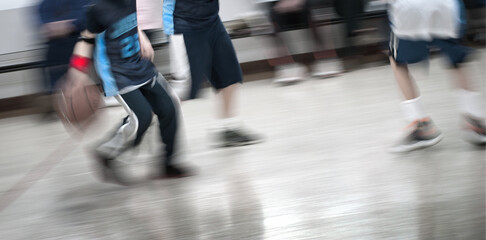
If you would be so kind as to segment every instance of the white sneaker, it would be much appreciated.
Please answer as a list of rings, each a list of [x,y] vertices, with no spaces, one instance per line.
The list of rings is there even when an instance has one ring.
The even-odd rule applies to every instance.
[[[295,84],[302,81],[307,79],[307,67],[302,64],[294,63],[292,64],[280,65],[276,67],[276,71],[275,76],[273,83],[281,85],[286,85]]]
[[[336,59],[330,59],[328,60],[319,60],[314,63],[312,67],[312,75],[310,75],[314,78],[324,78],[333,77],[337,76],[343,72],[341,62]]]

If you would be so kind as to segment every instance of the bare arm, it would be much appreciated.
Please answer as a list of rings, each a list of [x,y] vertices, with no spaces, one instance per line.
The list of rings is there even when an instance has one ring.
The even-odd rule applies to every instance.
[[[86,30],[81,33],[82,38],[87,39],[92,39],[87,41],[81,40],[77,42],[74,48],[71,61],[70,66],[66,75],[66,80],[70,82],[73,87],[82,85],[91,84],[91,82],[88,75],[90,63],[93,55],[94,44],[90,42],[93,41],[96,35]]]
[[[91,44],[85,41],[79,41],[75,46],[74,48],[73,55],[76,55],[84,57],[89,58],[91,59],[93,54],[93,44]],[[81,34],[82,37],[88,39],[93,39],[95,38],[95,34],[92,33],[87,30],[84,30]]]
[[[139,39],[141,50],[141,57],[144,58],[151,60],[153,63],[154,57],[154,51],[153,49],[150,41],[143,31],[139,29],[138,31]]]

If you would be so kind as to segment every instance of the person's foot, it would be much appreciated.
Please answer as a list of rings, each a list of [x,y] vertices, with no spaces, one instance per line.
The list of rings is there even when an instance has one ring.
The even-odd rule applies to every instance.
[[[112,183],[125,186],[127,186],[130,184],[128,182],[119,171],[116,170],[115,164],[115,160],[110,158],[105,157],[101,154],[95,152],[93,154],[95,158],[95,165],[99,174],[101,181]]]
[[[176,165],[172,164],[165,167],[162,171],[150,176],[150,179],[155,180],[167,179],[182,178],[192,176],[194,175],[194,171],[187,167],[182,166],[180,165]]]
[[[485,145],[486,143],[486,130],[485,126],[484,119],[479,119],[468,116],[464,116],[464,123],[463,127],[462,134],[463,139],[473,144],[478,145]]]
[[[291,85],[303,81],[307,79],[307,68],[305,65],[296,63],[291,63],[293,64],[288,64],[276,66],[275,72],[275,76],[273,82],[274,84],[281,85]]]
[[[339,75],[343,72],[342,69],[341,62],[340,62],[336,59],[337,60],[333,60],[329,59],[331,60],[317,60],[312,66],[312,72],[311,76],[314,78],[327,78],[334,77]]]
[[[165,177],[168,178],[180,178],[192,176],[194,175],[193,171],[186,167],[174,165],[170,165],[165,168]]]
[[[432,146],[436,144],[442,140],[442,134],[428,117],[414,122],[407,127],[408,132],[403,139],[389,149],[390,152],[399,153],[412,151],[418,149]]]
[[[221,147],[227,147],[242,146],[254,144],[259,143],[263,141],[262,137],[261,137],[257,135],[246,131],[241,128],[237,128],[233,129],[226,129],[219,133],[220,134],[219,139],[221,141],[219,145]]]

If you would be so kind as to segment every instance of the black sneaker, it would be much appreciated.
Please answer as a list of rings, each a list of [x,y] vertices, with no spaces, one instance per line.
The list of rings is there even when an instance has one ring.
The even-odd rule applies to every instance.
[[[103,181],[125,186],[127,186],[130,184],[128,182],[119,171],[116,170],[115,164],[115,160],[110,158],[105,157],[100,154],[96,153],[92,154],[94,155],[96,163],[95,163],[101,179]]]
[[[409,133],[398,143],[390,148],[389,151],[396,153],[407,152],[422,148],[433,146],[442,140],[442,136],[441,132],[440,132],[429,118],[425,118],[414,122],[408,127]]]
[[[165,167],[163,171],[150,176],[149,178],[153,180],[169,179],[176,178],[182,178],[191,176],[195,175],[193,174],[195,173],[188,168],[177,165],[169,165]]]
[[[219,146],[224,147],[242,146],[254,144],[262,142],[262,138],[254,134],[244,132],[242,129],[232,129],[230,130],[225,130],[222,132],[220,137],[221,143]]]
[[[170,165],[165,168],[165,177],[168,178],[180,178],[192,176],[195,174],[192,171],[185,167],[173,165]]]
[[[462,134],[463,139],[473,144],[482,146],[486,144],[486,129],[485,127],[484,120],[475,118],[468,116],[464,116],[464,124]]]

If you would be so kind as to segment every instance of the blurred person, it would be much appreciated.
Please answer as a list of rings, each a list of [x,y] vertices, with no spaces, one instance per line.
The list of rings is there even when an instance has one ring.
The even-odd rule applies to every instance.
[[[364,12],[364,0],[334,0],[334,6],[336,11],[340,16],[344,18],[346,29],[346,36],[349,37],[355,36],[359,28],[359,23],[357,17],[360,14]]]
[[[126,179],[115,169],[115,160],[124,152],[140,144],[145,133],[152,121],[153,113],[158,117],[161,139],[164,146],[164,155],[160,160],[160,164],[155,170],[154,178],[172,178],[183,177],[191,175],[189,170],[175,163],[176,136],[179,130],[179,106],[177,97],[173,94],[164,78],[156,69],[153,63],[153,51],[146,35],[137,27],[136,6],[136,0],[96,0],[87,13],[87,30],[82,33],[82,39],[75,47],[68,76],[77,79],[85,77],[86,69],[93,53],[93,43],[96,38],[96,47],[94,51],[94,65],[102,80],[105,96],[114,96],[121,103],[128,114],[116,132],[105,141],[95,148],[94,154],[102,169],[102,176],[105,180],[120,184],[127,184]]]
[[[86,19],[85,15],[86,7],[92,0],[44,0],[38,5],[38,10],[40,25],[40,31],[45,38],[47,47],[45,55],[45,91],[48,97],[47,102],[46,117],[55,113],[52,104],[51,95],[55,90],[58,80],[67,72],[69,61],[80,32],[86,28]]]
[[[430,47],[437,47],[447,56],[451,66],[453,74],[457,82],[460,107],[463,117],[463,138],[475,144],[482,144],[486,143],[483,102],[482,95],[474,90],[464,65],[472,50],[458,44],[464,28],[464,9],[461,2],[457,0],[389,0],[389,13],[391,22],[392,34],[390,41],[390,60],[395,77],[401,92],[405,99],[401,104],[405,119],[410,122],[405,137],[397,144],[390,149],[393,152],[404,152],[435,145],[442,139],[442,135],[422,107],[420,95],[417,87],[409,72],[407,65],[424,60],[428,57]]]
[[[162,0],[136,0],[137,7],[137,20],[138,28],[143,31],[150,41],[152,42],[154,36],[153,35],[155,31],[162,30],[163,25],[162,24],[162,14],[159,9],[161,8],[162,4]],[[120,103],[113,97],[105,97],[105,106],[120,106]],[[151,47],[148,51],[154,51]],[[154,55],[154,52],[149,54]]]
[[[352,71],[358,69],[362,65],[369,62],[377,62],[389,64],[388,49],[388,41],[381,41],[364,45],[362,40],[366,40],[366,35],[374,33],[382,39],[388,39],[390,34],[389,27],[389,21],[385,14],[381,17],[374,19],[374,26],[370,26],[363,21],[367,21],[363,17],[369,12],[375,12],[387,4],[379,0],[372,0],[368,1],[360,0],[333,0],[336,13],[344,20],[343,42],[345,46],[338,50],[338,56],[342,61],[343,71]]]
[[[303,80],[307,79],[309,74],[305,65],[295,61],[289,50],[288,43],[281,34],[283,32],[303,28],[307,28],[310,30],[315,49],[313,52],[314,61],[310,75],[313,77],[319,77],[332,76],[341,72],[337,69],[328,69],[331,68],[337,68],[327,64],[324,60],[335,56],[335,51],[324,51],[324,43],[318,32],[317,25],[311,15],[311,0],[270,0],[263,2],[268,2],[268,9],[271,22],[274,26],[275,32],[273,36],[276,45],[274,57],[269,60],[269,64],[276,68],[276,75],[274,81],[275,83],[284,84],[294,83]]]
[[[464,0],[465,7],[468,13],[468,26],[467,30],[465,34],[466,44],[481,47],[485,46],[486,40],[486,30],[485,13],[484,9],[486,6],[486,0]]]
[[[187,99],[195,99],[204,80],[208,80],[217,91],[222,103],[221,115],[218,121],[217,140],[217,146],[227,147],[253,144],[262,141],[261,137],[244,129],[236,113],[236,100],[240,85],[243,79],[242,72],[231,40],[219,16],[219,0],[188,1],[180,0],[164,0],[163,7],[164,32],[168,35],[173,35],[171,41],[178,41],[180,47],[185,46],[190,74],[190,86]]]
[[[364,0],[334,0],[334,7],[337,14],[344,19],[344,24],[345,28],[344,35],[344,43],[345,45],[340,54],[338,54],[343,60],[343,67],[347,70],[351,70],[355,68],[355,65],[359,64],[359,60],[356,56],[360,55],[359,48],[355,46],[357,45],[356,38],[360,30],[359,25],[358,16],[364,12]]]

